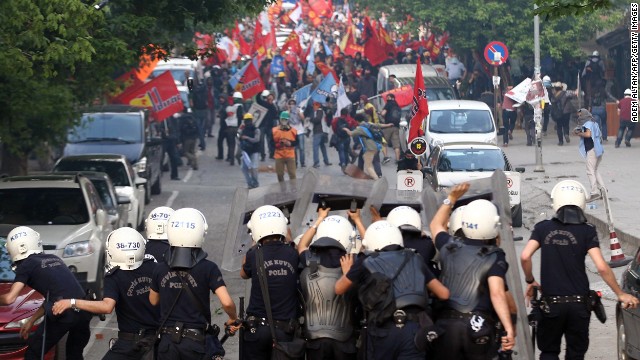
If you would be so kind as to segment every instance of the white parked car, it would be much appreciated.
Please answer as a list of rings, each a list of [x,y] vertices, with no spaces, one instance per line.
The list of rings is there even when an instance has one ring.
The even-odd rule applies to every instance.
[[[90,154],[86,155],[70,156],[61,158],[54,167],[54,172],[65,171],[94,171],[107,173],[111,178],[116,190],[117,196],[122,197],[128,197],[130,201],[128,213],[128,226],[135,228],[142,229],[145,217],[145,211],[144,207],[145,203],[146,187],[147,180],[139,176],[135,171],[124,155],[112,154]]]
[[[425,174],[425,183],[437,191],[449,188],[457,184],[476,179],[490,177],[495,170],[503,170],[506,176],[511,208],[512,226],[517,227],[522,227],[522,211],[520,191],[521,186],[521,174],[525,168],[513,168],[502,149],[494,145],[479,143],[452,143],[435,146],[427,160],[427,165],[423,170]]]
[[[479,101],[461,100],[442,100],[429,103],[429,114],[425,119],[423,125],[426,140],[431,148],[439,144],[446,144],[454,142],[476,142],[497,145],[497,138],[498,134],[492,112],[492,109],[484,103]]]
[[[87,289],[91,289],[100,294],[103,286],[105,258],[104,260],[106,238],[113,229],[99,195],[91,181],[82,175],[64,175],[53,174],[47,175],[10,177],[0,180],[0,223],[7,224],[28,226],[40,233],[45,253],[54,254],[60,257],[76,276],[81,285]]]

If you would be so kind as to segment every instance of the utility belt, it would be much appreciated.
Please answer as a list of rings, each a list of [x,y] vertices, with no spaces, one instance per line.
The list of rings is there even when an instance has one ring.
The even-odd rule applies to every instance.
[[[248,328],[251,333],[255,333],[257,328],[260,326],[269,326],[268,319],[254,316],[251,315],[246,318],[244,322]],[[287,321],[274,320],[274,327],[281,330],[286,333],[290,334],[294,333],[297,328],[298,324],[297,319],[291,319]]]
[[[485,319],[495,322],[494,316],[488,313],[481,311],[474,311],[466,313],[463,313],[453,309],[447,309],[442,311],[437,314],[437,319],[458,319],[469,320],[475,316],[479,316]]]
[[[198,342],[204,342],[207,331],[202,329],[190,328],[185,328],[182,323],[177,322],[174,326],[170,327],[165,327],[161,328],[160,333],[163,334],[170,335],[173,342],[178,344],[183,338],[187,338]]]
[[[141,330],[137,333],[124,332],[120,331],[118,333],[118,339],[126,341],[136,342],[139,341],[144,338],[155,335],[156,331],[155,329],[148,329],[144,330]]]
[[[393,319],[389,322],[396,326],[394,327],[402,328],[406,323],[410,321],[415,322],[419,322],[420,318],[419,315],[421,311],[415,311],[411,312],[399,309],[393,313]]]

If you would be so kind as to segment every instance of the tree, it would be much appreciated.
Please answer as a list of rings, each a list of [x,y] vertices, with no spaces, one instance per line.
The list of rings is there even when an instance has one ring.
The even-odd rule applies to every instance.
[[[613,8],[618,1],[606,0],[534,0],[534,2],[538,7],[535,12],[535,14],[545,16],[545,18],[561,18],[566,16],[575,15],[577,16]]]
[[[193,29],[204,24],[213,27],[234,22],[227,14],[249,15],[258,13],[268,0],[236,0],[206,1],[182,0],[145,0],[113,1],[99,11],[82,0],[12,0],[0,2],[0,110],[0,140],[2,159],[0,174],[25,174],[27,170],[27,155],[62,142],[67,129],[76,122],[83,107],[98,98],[114,85],[112,79],[137,65],[141,54],[149,49],[149,44],[156,44],[155,49],[171,50],[177,44],[184,42],[185,53],[195,55],[190,39],[178,35],[192,33]]]

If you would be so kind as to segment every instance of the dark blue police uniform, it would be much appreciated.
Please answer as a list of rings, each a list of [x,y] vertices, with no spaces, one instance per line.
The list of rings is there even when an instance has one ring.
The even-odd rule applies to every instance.
[[[484,360],[495,355],[494,342],[497,317],[491,301],[487,278],[497,276],[504,280],[508,267],[504,252],[495,246],[483,240],[457,239],[454,243],[451,236],[445,232],[441,232],[436,235],[436,248],[440,251],[442,271],[440,279],[451,291],[449,300],[445,301],[442,306],[436,314],[436,325],[443,329],[444,333],[435,343],[435,359],[453,359]],[[456,275],[461,274],[475,274],[476,277],[462,277]]]
[[[165,258],[165,254],[170,250],[170,246],[167,240],[159,240],[149,239],[146,244],[145,249],[145,254],[151,255],[155,258],[158,263],[162,262],[166,262]]]
[[[296,328],[299,303],[298,298],[298,273],[299,259],[297,251],[291,246],[280,241],[267,241],[262,246],[273,318],[275,322],[275,330],[277,339],[281,341],[290,341],[293,337]],[[246,320],[247,329],[244,333],[244,339],[243,358],[247,360],[271,359],[272,337],[267,319],[267,315],[256,266],[256,246],[246,253],[246,259],[243,269],[246,275],[251,278],[252,285]]]
[[[391,279],[397,274],[396,278],[392,283],[392,287],[394,302],[394,310],[402,310],[405,315],[402,326],[396,326],[393,318],[388,318],[382,323],[375,321],[377,309],[368,313],[366,336],[366,358],[378,360],[393,359],[407,359],[424,360],[425,352],[417,348],[414,339],[420,329],[419,316],[427,309],[428,297],[425,285],[436,278],[428,269],[421,256],[410,250],[397,245],[389,245],[367,256],[359,256],[356,260],[346,276],[353,284],[360,285],[359,292],[359,299],[372,296],[366,292],[377,290],[367,288],[362,284],[367,284],[376,273],[382,273],[386,278]],[[380,265],[373,266],[371,259],[383,259]],[[407,302],[403,301],[396,307],[399,298],[411,298]],[[411,256],[406,264],[401,265],[409,252]]]
[[[589,345],[589,326],[591,313],[587,301],[590,289],[585,267],[585,257],[590,249],[600,247],[596,229],[589,223],[575,224],[564,224],[556,218],[537,223],[534,227],[530,239],[539,242],[541,251],[540,282],[543,296],[542,303],[547,305],[542,309],[538,324],[537,341],[541,354],[541,359],[550,359],[557,358],[561,348],[561,340],[564,334],[566,341],[566,359],[583,359]]]
[[[116,303],[115,309],[118,323],[118,339],[104,356],[103,360],[140,360],[147,350],[155,344],[155,335],[159,323],[160,309],[149,302],[149,292],[156,263],[152,260],[145,260],[139,268],[129,271],[117,269],[105,275],[104,292],[104,298],[113,299]]]
[[[220,269],[214,262],[205,259],[200,261],[190,269],[178,270],[173,270],[165,263],[159,263],[153,273],[151,289],[160,295],[160,304],[161,320],[166,320],[161,331],[161,338],[158,347],[158,360],[168,359],[201,360],[206,352],[205,344],[206,332],[211,321],[210,302],[210,294],[220,287],[225,285]],[[197,299],[193,299],[185,290],[181,291],[182,283],[181,277],[191,290]],[[205,307],[203,313],[200,309],[201,306],[194,301],[198,300]],[[176,334],[175,327],[181,328]],[[175,306],[171,309],[177,298]]]
[[[403,237],[403,243],[405,248],[413,249],[417,253],[421,255],[430,271],[432,272],[435,277],[439,276],[440,270],[437,264],[431,260],[435,257],[436,253],[435,247],[432,240],[429,236],[424,236],[420,233],[416,232],[401,230]]]
[[[83,350],[89,340],[90,334],[89,324],[91,317],[89,312],[68,310],[57,316],[52,315],[52,306],[58,300],[71,298],[82,299],[85,295],[84,291],[73,274],[58,256],[47,254],[33,254],[24,259],[17,262],[15,281],[24,283],[45,296],[49,295],[49,302],[43,303],[46,318],[46,327],[45,352],[52,348],[65,334],[69,333],[66,345],[66,352],[69,359],[83,359]],[[45,326],[39,326],[35,334],[31,335],[27,341],[28,347],[25,354],[25,360],[40,359],[42,348],[42,338]]]

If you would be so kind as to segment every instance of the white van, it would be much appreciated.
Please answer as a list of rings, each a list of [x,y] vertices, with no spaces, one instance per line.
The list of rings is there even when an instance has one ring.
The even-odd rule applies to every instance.
[[[429,102],[429,114],[425,119],[423,125],[426,140],[432,149],[435,145],[442,145],[455,142],[471,142],[492,144],[497,146],[497,138],[498,134],[492,112],[488,105],[480,101],[460,100],[444,100]]]

